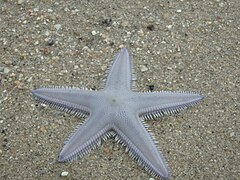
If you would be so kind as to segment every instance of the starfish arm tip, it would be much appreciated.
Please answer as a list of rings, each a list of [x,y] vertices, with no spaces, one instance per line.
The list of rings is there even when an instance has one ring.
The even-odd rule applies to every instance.
[[[58,160],[56,160],[60,163],[64,162],[65,161],[63,156],[59,155]]]

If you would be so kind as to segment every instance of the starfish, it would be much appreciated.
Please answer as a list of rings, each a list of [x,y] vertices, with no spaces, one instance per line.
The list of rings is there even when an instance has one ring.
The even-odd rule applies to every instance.
[[[82,157],[98,146],[109,137],[115,137],[115,140],[125,146],[128,153],[133,158],[154,177],[165,179],[169,179],[170,175],[166,161],[156,146],[156,141],[152,134],[148,129],[145,120],[153,119],[163,115],[177,112],[195,104],[202,100],[203,96],[197,93],[173,92],[164,91],[156,92],[138,92],[134,91],[132,68],[132,59],[127,49],[123,47],[116,57],[108,72],[109,72],[102,89],[98,91],[76,88],[60,87],[40,88],[31,91],[32,95],[38,100],[43,103],[80,117],[86,117],[83,123],[78,127],[75,130],[66,141],[64,147],[60,153],[58,161],[62,162],[75,160],[78,157]]]

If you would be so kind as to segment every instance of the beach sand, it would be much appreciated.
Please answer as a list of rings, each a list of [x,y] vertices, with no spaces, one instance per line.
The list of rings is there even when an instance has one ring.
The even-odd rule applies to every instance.
[[[135,72],[137,77],[136,86],[137,91],[148,91],[150,85],[156,91],[162,90],[199,92],[205,96],[204,101],[193,107],[174,115],[147,121],[158,142],[158,146],[168,163],[172,179],[181,180],[198,179],[237,180],[240,176],[240,136],[239,131],[240,127],[239,114],[240,102],[239,98],[240,64],[240,31],[239,14],[240,4],[239,0],[189,1],[185,0],[177,1],[77,1],[58,1],[44,0],[40,1],[20,0],[2,0],[0,7],[0,156],[0,179],[97,179],[101,180],[110,179],[133,179],[144,180],[152,177],[124,152],[124,148],[112,139],[108,140],[88,155],[71,163],[58,163],[57,158],[65,140],[75,128],[83,119],[77,118],[42,105],[34,101],[30,94],[30,90],[45,86],[71,86],[101,89],[106,70],[121,47],[126,46],[131,51]],[[61,177],[62,172],[68,173],[66,177]]]

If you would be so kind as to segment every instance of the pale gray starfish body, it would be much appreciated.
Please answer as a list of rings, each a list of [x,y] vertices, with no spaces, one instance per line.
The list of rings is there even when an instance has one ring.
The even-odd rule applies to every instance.
[[[167,92],[166,91],[141,93],[132,91],[133,87],[131,58],[126,48],[123,48],[116,57],[114,62],[111,66],[103,89],[98,91],[93,91],[76,88],[41,88],[32,91],[32,94],[39,100],[44,103],[68,112],[75,115],[82,117],[88,116],[82,125],[77,128],[67,141],[59,156],[59,162],[75,160],[78,156],[82,157],[100,144],[102,140],[106,140],[108,137],[115,136],[116,141],[122,143],[126,148],[131,156],[137,159],[138,163],[154,176],[159,178],[168,179],[169,175],[167,164],[156,146],[153,136],[148,131],[143,121],[161,116],[165,114],[173,113],[195,104],[204,98],[203,96],[193,93]]]

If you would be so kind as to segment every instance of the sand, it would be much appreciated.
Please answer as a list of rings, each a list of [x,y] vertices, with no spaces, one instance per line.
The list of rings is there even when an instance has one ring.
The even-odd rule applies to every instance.
[[[172,179],[203,179],[234,180],[240,176],[239,164],[240,160],[239,107],[240,55],[239,51],[240,31],[239,14],[240,4],[239,0],[189,1],[185,0],[177,1],[71,1],[58,1],[2,0],[0,7],[0,157],[0,179],[136,179],[140,180],[152,177],[124,152],[124,148],[111,139],[85,157],[70,163],[57,163],[57,158],[65,140],[69,135],[83,120],[36,103],[30,95],[30,90],[44,86],[67,86],[84,87],[97,89],[101,88],[106,69],[120,48],[126,45],[132,54],[135,72],[137,76],[136,87],[138,91],[147,91],[150,85],[156,91],[164,90],[179,91],[190,91],[202,93],[205,97],[203,102],[178,114],[157,119],[147,122],[155,135],[158,145],[167,161],[171,172]],[[67,176],[61,177],[62,172],[68,172]]]

